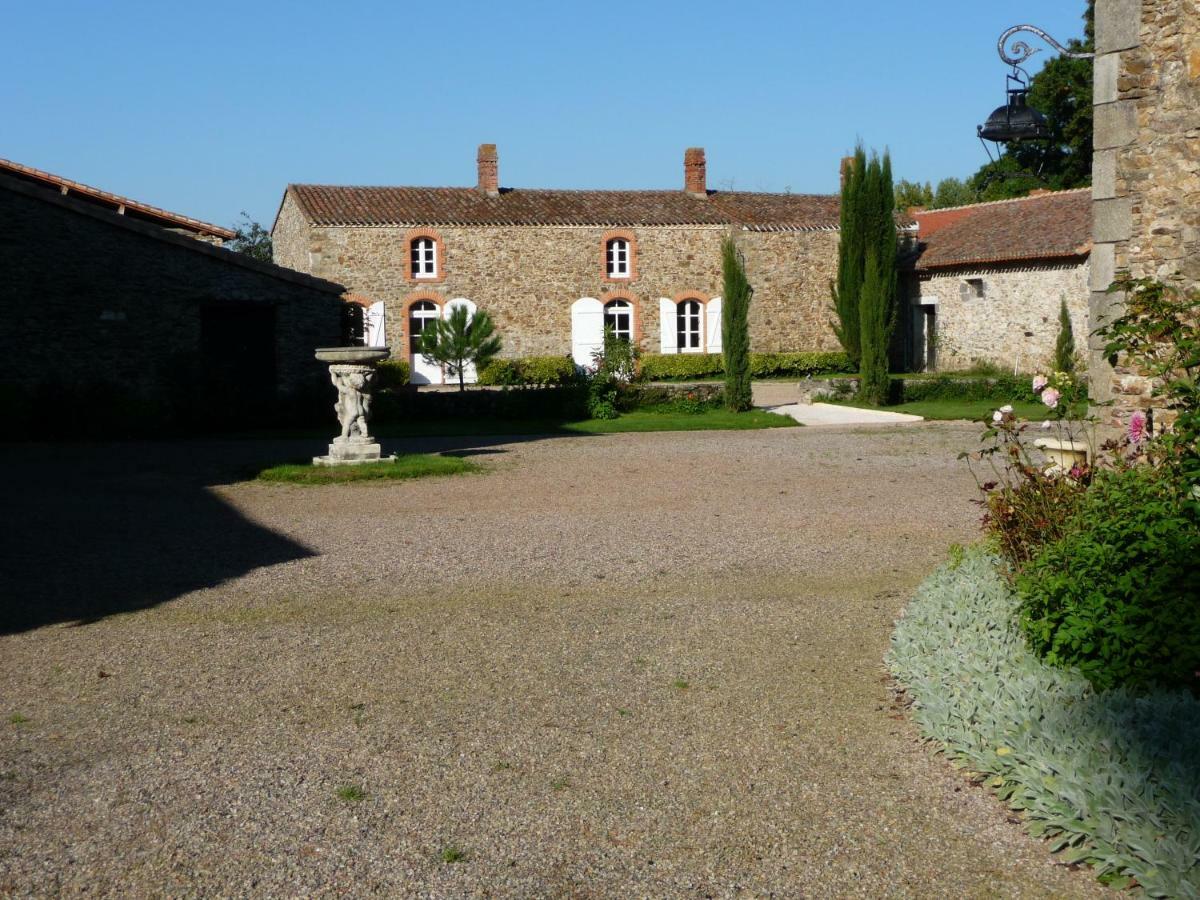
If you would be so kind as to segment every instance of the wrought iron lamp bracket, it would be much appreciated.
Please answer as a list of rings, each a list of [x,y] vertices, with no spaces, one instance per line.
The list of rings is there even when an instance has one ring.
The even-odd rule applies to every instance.
[[[1021,24],[1008,29],[1001,36],[998,42],[998,54],[1005,63],[1017,68],[1040,50],[1019,39],[1011,45],[1011,56],[1006,46],[1010,39],[1018,33],[1025,32],[1034,34],[1068,58],[1077,59],[1094,59],[1094,52],[1071,52],[1042,29],[1029,24]]]

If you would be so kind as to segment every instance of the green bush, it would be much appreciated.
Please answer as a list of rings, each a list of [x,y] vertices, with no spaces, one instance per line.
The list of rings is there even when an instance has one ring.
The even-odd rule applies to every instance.
[[[949,757],[959,765],[986,778],[985,783],[1019,815],[1031,834],[1050,839],[1065,863],[1090,863],[1115,884],[1132,877],[1150,897],[1200,897],[1200,768],[1194,764],[1195,748],[1200,745],[1200,702],[1181,690],[1141,696],[1122,689],[1097,694],[1079,673],[1054,668],[1037,659],[1014,624],[1020,601],[996,569],[1000,561],[974,548],[930,577],[918,590],[893,634],[887,665],[913,702],[913,717],[924,735],[943,744]]]
[[[1031,378],[1006,374],[983,378],[944,374],[928,379],[904,379],[901,395],[904,402],[915,402],[939,400],[972,401],[993,401],[998,403],[1037,402],[1038,398],[1033,392]]]
[[[389,359],[377,364],[376,388],[383,390],[400,390],[408,386],[411,374],[411,367],[409,361],[404,359]]]
[[[1153,684],[1197,686],[1196,672],[1200,669],[1200,527],[1190,511],[1188,499],[1167,473],[1145,465],[1098,472],[1061,538],[1045,546],[1018,576],[1017,584],[1023,600],[1021,624],[1034,650],[1052,664],[1077,667],[1101,691],[1120,685],[1139,687]]]
[[[514,359],[494,359],[478,374],[478,383],[482,385],[495,386],[542,386],[566,384],[572,381],[576,374],[573,360],[567,356],[542,356]]]
[[[723,362],[721,354],[646,354],[641,361],[641,377],[647,380],[682,380],[720,376],[723,372]]]
[[[750,357],[751,376],[755,378],[782,377],[801,377],[852,372],[848,355],[840,352],[827,352],[752,353]],[[641,368],[642,377],[648,380],[682,380],[715,377],[723,374],[723,362],[720,354],[650,354],[642,357]]]

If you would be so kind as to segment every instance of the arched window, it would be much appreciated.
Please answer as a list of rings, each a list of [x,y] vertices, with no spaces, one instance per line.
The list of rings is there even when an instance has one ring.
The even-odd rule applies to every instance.
[[[606,242],[606,273],[609,278],[629,278],[631,274],[631,250],[630,241],[624,238],[613,238]]]
[[[433,320],[437,320],[440,316],[439,308],[434,302],[427,300],[421,300],[411,304],[409,308],[409,331],[410,353],[415,354],[420,354],[421,335]]]
[[[433,279],[438,277],[437,264],[437,252],[436,241],[430,237],[417,237],[410,242],[410,257],[412,277],[418,279]]]
[[[676,320],[677,332],[677,346],[679,352],[703,352],[702,331],[702,304],[697,299],[687,299],[678,303]]]
[[[618,298],[607,302],[604,307],[604,325],[605,329],[611,328],[616,338],[629,342],[633,341],[633,305],[627,300]]]

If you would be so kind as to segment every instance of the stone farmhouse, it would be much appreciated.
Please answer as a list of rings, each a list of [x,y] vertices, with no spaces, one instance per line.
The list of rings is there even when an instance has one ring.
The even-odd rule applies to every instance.
[[[908,298],[908,369],[964,369],[978,362],[992,362],[1024,372],[1044,367],[1052,360],[1057,335],[1061,300],[1067,303],[1077,347],[1083,352],[1088,345],[1089,262],[1092,222],[1091,189],[1041,193],[1026,198],[929,211],[914,210],[919,248],[905,291]]]
[[[836,273],[839,201],[835,196],[714,191],[707,187],[705,151],[693,147],[685,153],[682,190],[550,190],[500,188],[496,146],[480,146],[476,187],[356,187],[297,184],[288,185],[272,229],[275,258],[282,265],[342,284],[367,308],[371,342],[406,348],[416,383],[439,383],[442,373],[426,364],[412,348],[426,322],[459,303],[488,310],[496,323],[507,357],[571,355],[581,365],[589,363],[606,324],[650,353],[720,352],[721,240],[735,232],[755,289],[750,325],[752,349],[767,352],[839,349],[830,327],[829,283]]]
[[[188,428],[212,412],[227,413],[242,405],[250,420],[265,423],[287,397],[328,395],[327,376],[313,358],[313,347],[340,343],[345,310],[341,286],[238,254],[221,246],[234,232],[9,161],[0,159],[0,376],[1,429],[21,436],[44,435],[55,426],[87,431],[83,418],[107,433],[126,433],[171,419],[174,427]]]

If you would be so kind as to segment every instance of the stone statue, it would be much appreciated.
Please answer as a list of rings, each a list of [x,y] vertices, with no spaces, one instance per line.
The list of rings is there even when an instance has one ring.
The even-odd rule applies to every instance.
[[[374,367],[350,365],[330,366],[331,379],[338,392],[335,410],[341,425],[341,440],[346,441],[353,440],[370,441],[368,423],[371,403],[370,388],[375,372]]]
[[[381,456],[381,447],[369,433],[369,422],[371,407],[371,392],[376,373],[375,364],[390,354],[389,348],[344,347],[317,349],[316,358],[329,364],[331,382],[337,391],[335,409],[341,428],[340,434],[329,446],[328,455],[314,458],[314,465],[350,465],[386,461],[395,458]]]

